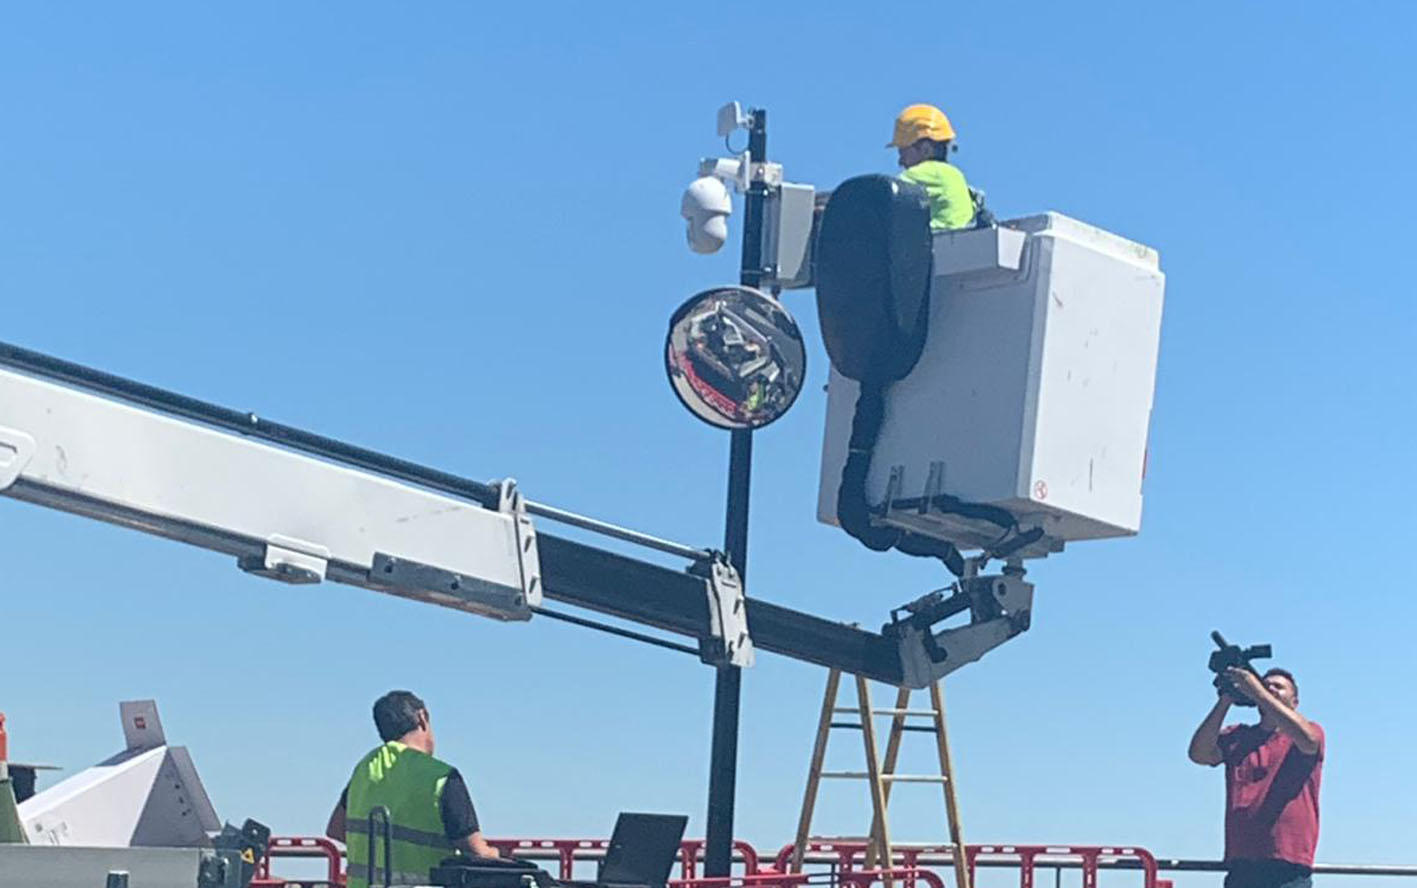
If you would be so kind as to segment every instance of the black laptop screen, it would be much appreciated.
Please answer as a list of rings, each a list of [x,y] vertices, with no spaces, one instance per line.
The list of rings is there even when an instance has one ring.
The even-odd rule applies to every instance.
[[[687,823],[687,816],[635,813],[620,813],[599,876],[600,883],[659,886],[666,884],[672,870]]]

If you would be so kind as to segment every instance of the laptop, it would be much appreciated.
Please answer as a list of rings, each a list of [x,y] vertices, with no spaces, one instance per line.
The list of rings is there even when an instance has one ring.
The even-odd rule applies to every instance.
[[[561,885],[576,888],[604,888],[662,888],[667,883],[679,852],[688,816],[636,813],[620,813],[596,881],[592,882],[562,880]]]

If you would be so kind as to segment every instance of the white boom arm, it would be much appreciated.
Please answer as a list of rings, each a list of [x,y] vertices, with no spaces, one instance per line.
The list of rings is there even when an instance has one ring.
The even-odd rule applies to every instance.
[[[542,598],[536,534],[512,482],[502,483],[499,508],[491,508],[104,397],[0,367],[0,493],[234,555],[245,570],[289,582],[315,582],[328,579],[506,620],[527,620]]]
[[[982,631],[933,633],[937,621],[969,609],[973,624],[986,617],[1008,618],[1009,636],[1027,625],[1028,596],[1009,594],[1007,604],[982,593],[913,604],[882,634],[747,597],[738,576],[716,551],[697,549],[525,500],[510,481],[490,485],[0,342],[0,494],[232,555],[249,572],[291,583],[339,582],[503,620],[526,620],[540,614],[688,653],[713,666],[750,667],[758,648],[895,685],[921,686],[999,643]],[[677,569],[535,531],[530,514],[690,560],[687,569]],[[546,609],[543,598],[696,639],[696,647]]]

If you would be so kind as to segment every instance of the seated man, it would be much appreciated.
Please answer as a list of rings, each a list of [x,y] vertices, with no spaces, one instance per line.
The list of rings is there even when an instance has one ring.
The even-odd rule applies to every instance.
[[[391,884],[426,884],[430,870],[456,851],[482,858],[498,858],[498,851],[483,839],[466,784],[457,769],[433,757],[434,741],[427,708],[419,698],[408,691],[392,691],[374,704],[374,718],[382,743],[360,761],[329,820],[327,836],[346,843],[348,888],[369,888],[371,883],[383,884],[384,868],[391,870]],[[391,861],[384,859],[382,823],[376,819],[373,836],[369,830],[369,813],[381,805],[389,811]],[[368,862],[372,842],[375,866],[371,873]]]
[[[899,152],[899,164],[905,170],[901,178],[924,187],[930,199],[932,232],[968,228],[975,222],[975,202],[962,171],[946,161],[956,134],[946,115],[933,105],[917,104],[905,108],[895,120],[894,137],[887,147],[896,147]]]

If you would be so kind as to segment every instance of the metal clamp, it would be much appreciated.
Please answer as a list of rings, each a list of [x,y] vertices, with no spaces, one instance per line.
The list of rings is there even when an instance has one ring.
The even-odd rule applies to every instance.
[[[772,187],[780,187],[783,182],[783,168],[781,164],[772,162],[761,162],[757,163],[750,163],[748,174],[748,180],[755,183],[760,182]]]
[[[327,547],[281,535],[273,535],[268,539],[263,554],[243,556],[238,559],[238,566],[244,571],[262,577],[292,584],[311,584],[318,583],[325,579],[330,553]]]
[[[706,664],[719,666],[728,665],[744,668],[751,667],[755,659],[754,648],[747,623],[746,601],[741,580],[736,570],[720,554],[705,565],[696,565],[694,572],[706,576],[711,638],[700,639],[700,658]]]
[[[498,483],[499,496],[498,511],[512,518],[524,601],[528,608],[540,606],[542,599],[541,573],[536,531],[527,509],[526,501],[516,485],[515,479],[509,478]]]

